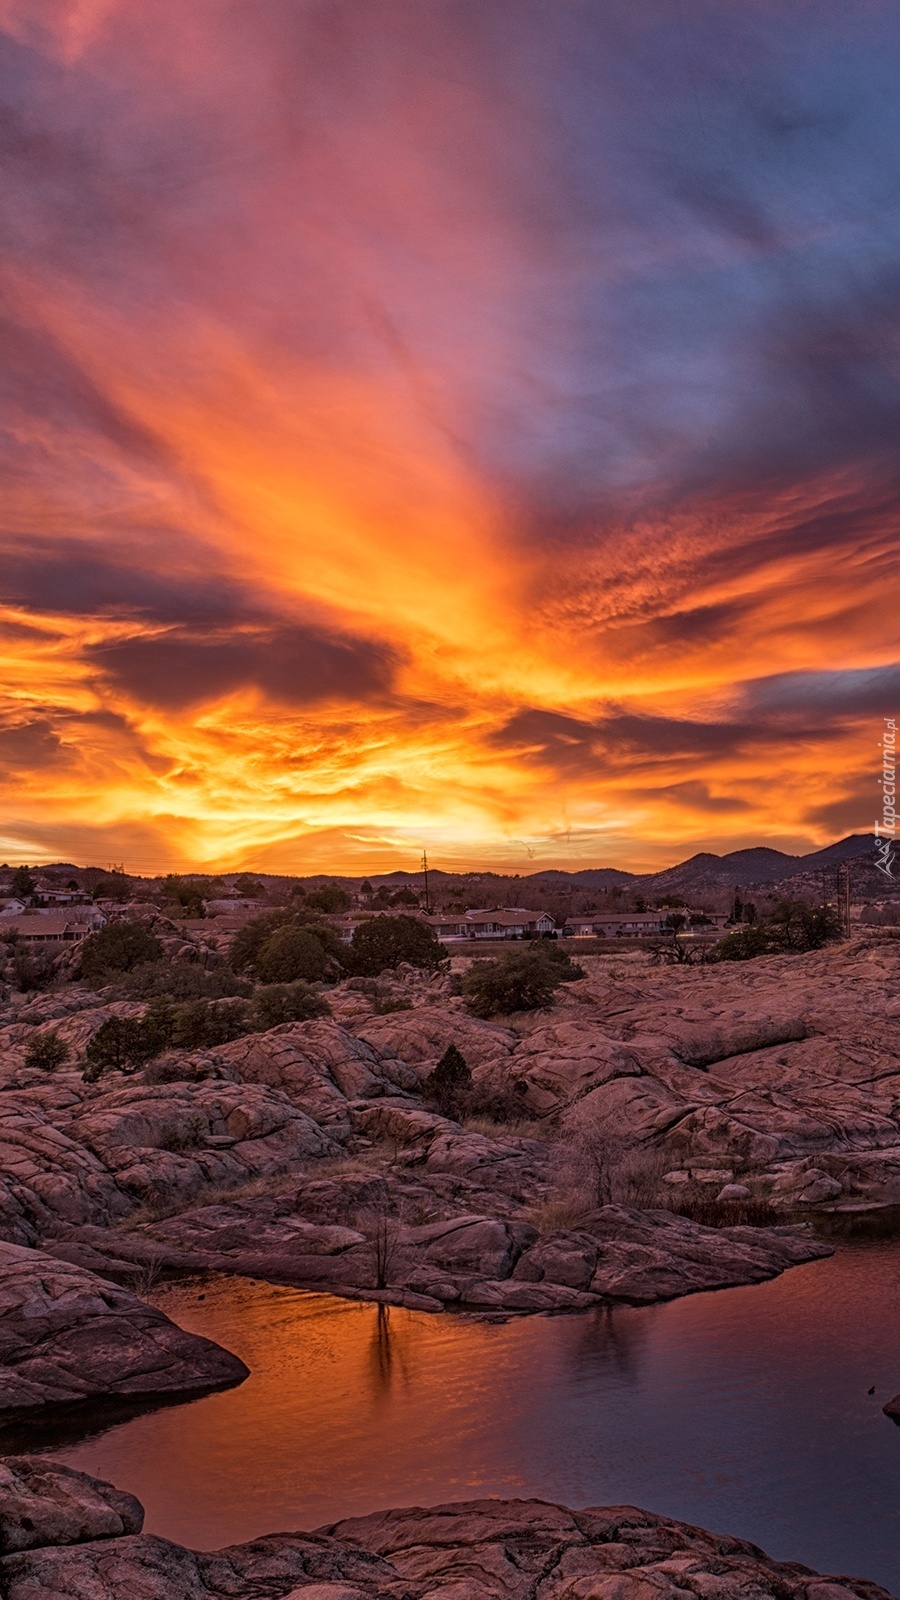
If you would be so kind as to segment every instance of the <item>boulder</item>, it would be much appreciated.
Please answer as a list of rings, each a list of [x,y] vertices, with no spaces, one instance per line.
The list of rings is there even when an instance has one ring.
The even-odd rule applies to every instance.
[[[824,1579],[801,1564],[773,1561],[750,1542],[702,1529],[629,1506],[596,1506],[580,1511],[538,1500],[479,1500],[379,1512],[334,1523],[310,1533],[274,1534],[216,1552],[194,1552],[165,1539],[138,1533],[83,1538],[75,1518],[73,1543],[46,1543],[0,1556],[0,1588],[6,1600],[53,1600],[65,1596],[96,1600],[314,1600],[532,1600],[680,1600],[687,1595],[713,1600],[892,1600],[877,1584],[852,1578]],[[77,1493],[87,1497],[90,1485],[98,1505],[110,1500],[111,1487],[90,1479]],[[26,1497],[29,1473],[41,1464],[18,1461]]]
[[[208,1340],[182,1331],[159,1310],[140,1301],[128,1291],[81,1268],[31,1249],[0,1243],[0,1414],[8,1417],[40,1410],[49,1405],[121,1397],[162,1398],[226,1387],[248,1376],[243,1361]]]
[[[69,1545],[141,1532],[144,1510],[137,1499],[110,1484],[51,1461],[26,1457],[6,1457],[0,1461],[0,1555],[47,1545]]]

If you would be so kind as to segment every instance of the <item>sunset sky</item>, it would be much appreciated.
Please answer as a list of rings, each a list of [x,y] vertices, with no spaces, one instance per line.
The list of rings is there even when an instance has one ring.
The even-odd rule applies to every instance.
[[[807,851],[878,820],[881,719],[900,708],[900,8],[878,0],[80,0],[0,0],[2,139],[2,699],[0,860],[122,862],[129,871],[248,866],[292,872],[413,868],[423,847],[441,868],[659,867],[696,851],[763,843]]]

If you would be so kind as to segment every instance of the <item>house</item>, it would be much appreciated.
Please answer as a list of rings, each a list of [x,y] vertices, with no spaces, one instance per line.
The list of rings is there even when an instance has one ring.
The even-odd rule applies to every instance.
[[[4,934],[15,933],[20,941],[29,944],[56,944],[80,942],[89,936],[96,928],[77,913],[43,913],[37,912],[30,915],[12,917],[4,920],[3,927]]]
[[[13,898],[4,898],[0,900],[0,917],[4,918],[17,916],[22,914],[26,909],[25,903],[21,899]]]
[[[426,918],[441,940],[491,940],[538,937],[555,932],[555,920],[548,914],[520,908],[498,908],[491,910],[472,910],[459,915],[433,915]]]

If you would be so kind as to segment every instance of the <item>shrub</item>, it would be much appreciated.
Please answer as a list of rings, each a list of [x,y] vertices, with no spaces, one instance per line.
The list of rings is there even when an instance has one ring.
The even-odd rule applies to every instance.
[[[233,969],[237,972],[242,972],[252,967],[259,952],[270,936],[281,927],[297,922],[297,913],[281,907],[252,918],[237,932],[231,947],[231,961]]]
[[[182,1050],[204,1049],[227,1043],[251,1030],[249,1003],[243,999],[212,1001],[202,996],[173,1005],[162,999],[150,1003],[144,1024],[154,1029],[161,1049],[169,1047]]]
[[[263,988],[254,996],[251,1013],[254,1027],[264,1031],[288,1022],[312,1020],[317,1017],[330,1015],[330,1008],[325,1000],[303,980],[285,984],[270,984]]]
[[[318,937],[308,928],[289,924],[278,929],[269,936],[259,950],[254,961],[255,976],[262,983],[287,984],[299,979],[310,981],[321,981],[329,971],[330,960]]]
[[[729,933],[721,940],[716,948],[717,958],[722,961],[745,960],[764,955],[772,952],[772,945],[762,924],[744,926]]]
[[[128,921],[112,923],[88,937],[80,947],[81,972],[88,983],[100,983],[117,974],[131,971],[142,964],[161,960],[164,953],[159,940],[142,924]]]
[[[494,959],[475,961],[463,977],[461,985],[470,1012],[482,1018],[519,1011],[539,1009],[551,1005],[556,988],[561,982],[570,980],[565,977],[558,961],[546,959],[538,947],[523,951],[510,951]]]
[[[395,916],[377,916],[362,923],[355,929],[352,942],[352,959],[355,970],[361,974],[375,975],[402,962],[427,970],[437,970],[447,959],[446,954],[430,925],[412,916],[399,915]]]
[[[208,971],[195,963],[162,961],[143,963],[124,976],[117,991],[127,998],[150,1000],[164,996],[175,1001],[194,999],[203,997],[213,999],[250,995],[251,985],[238,977],[229,967],[218,967]]]
[[[105,1021],[91,1040],[86,1051],[85,1082],[95,1082],[106,1070],[135,1071],[164,1049],[169,1040],[155,1018],[137,1019],[112,1016]]]
[[[719,960],[744,960],[767,954],[800,953],[821,949],[827,944],[841,938],[840,920],[833,907],[811,907],[802,901],[784,900],[762,921],[736,929],[719,942],[716,952]]]
[[[444,1115],[455,1116],[461,1109],[467,1091],[471,1090],[473,1082],[471,1071],[464,1057],[455,1045],[450,1043],[434,1069],[425,1079],[422,1088],[423,1095]]]
[[[39,1032],[30,1041],[25,1054],[25,1065],[30,1068],[51,1071],[62,1065],[70,1059],[71,1053],[70,1048],[66,1041],[60,1038],[56,1030],[51,1029]]]
[[[42,946],[32,947],[22,941],[14,943],[12,958],[12,976],[17,989],[23,992],[42,990],[51,986],[54,974],[54,961],[59,952],[59,947]]]
[[[348,909],[351,903],[350,895],[337,884],[330,884],[308,893],[306,897],[306,906],[311,909],[319,910],[327,914],[335,914]]]

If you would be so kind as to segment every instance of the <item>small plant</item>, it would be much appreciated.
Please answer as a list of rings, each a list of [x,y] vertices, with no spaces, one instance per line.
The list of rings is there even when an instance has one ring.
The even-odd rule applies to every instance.
[[[311,1020],[315,1018],[330,1015],[330,1008],[326,1001],[306,982],[299,980],[291,983],[267,985],[259,990],[254,997],[251,1009],[251,1016],[254,1027],[264,1031],[286,1023]]]
[[[450,1043],[436,1066],[424,1081],[422,1088],[423,1096],[435,1105],[443,1115],[454,1116],[462,1107],[467,1091],[471,1090],[473,1083],[471,1071],[464,1057],[455,1045]]]
[[[169,1041],[164,1028],[160,1026],[158,1019],[150,1016],[142,1020],[112,1016],[103,1023],[88,1045],[85,1055],[86,1064],[83,1075],[85,1082],[96,1082],[107,1069],[133,1073],[164,1050]]]
[[[51,1029],[39,1032],[31,1040],[25,1053],[25,1065],[30,1068],[51,1072],[71,1059],[70,1046],[61,1038],[56,1030]]]

